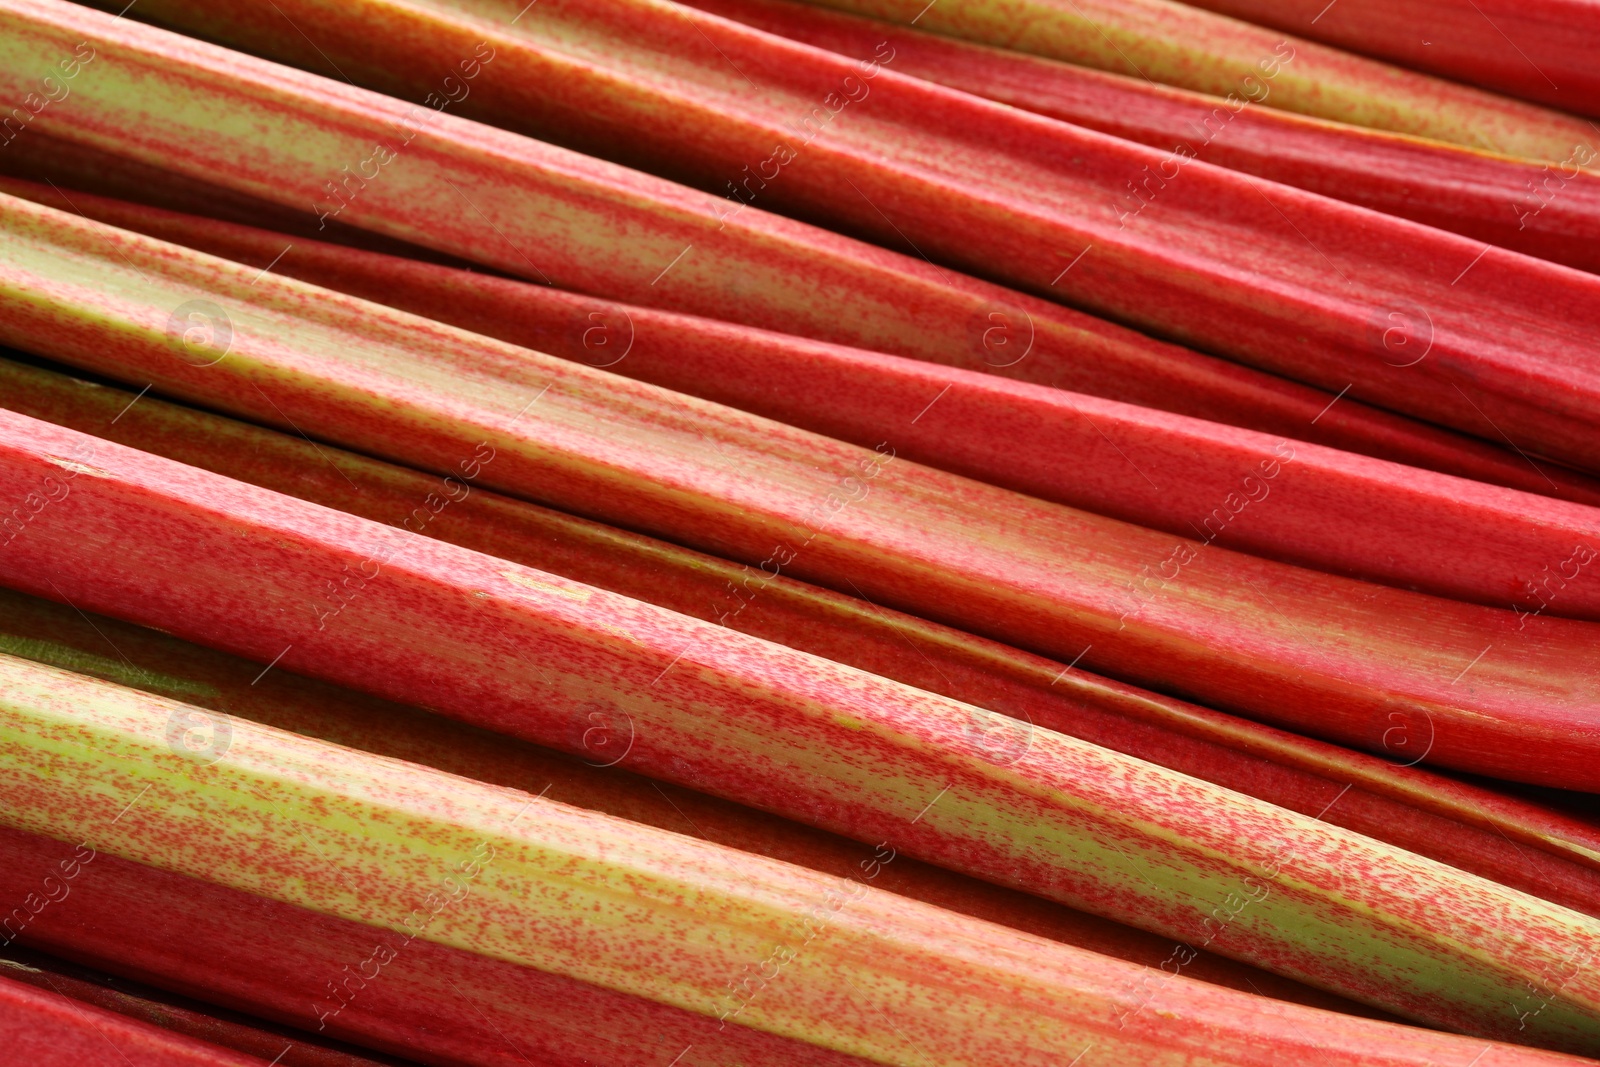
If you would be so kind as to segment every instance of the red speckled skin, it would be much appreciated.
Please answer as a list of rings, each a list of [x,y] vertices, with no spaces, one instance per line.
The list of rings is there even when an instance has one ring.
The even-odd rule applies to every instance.
[[[678,1067],[732,1067],[736,1064],[772,1064],[776,1067],[863,1067],[864,1061],[737,1025],[719,1030],[716,1019],[416,938],[328,1023],[324,1033],[439,1067],[528,1067],[617,1067],[648,1063],[662,1067],[687,1046],[695,1046]],[[69,897],[44,909],[29,925],[24,940],[75,959],[188,995],[316,1031],[319,1007],[332,1003],[326,985],[367,960],[385,931],[101,853],[74,879]],[[0,883],[7,899],[20,899],[73,854],[74,845],[0,826]]]
[[[20,416],[0,419],[0,491],[13,493],[80,466],[68,498],[38,511],[0,559],[6,583],[121,617],[157,620],[178,634],[581,753],[597,720],[633,742],[623,753],[633,768],[863,838],[892,839],[902,851],[1184,938],[1202,935],[1215,887],[1275,866],[1275,850],[1290,849],[1296,876],[1276,882],[1269,900],[1202,938],[1220,950],[1385,1007],[1481,1033],[1510,1034],[1500,1008],[1510,991],[1573,953],[1600,955],[1600,928],[1593,920],[1333,827],[1040,728],[1018,733],[1020,760],[986,748],[1002,721],[927,693],[503,561],[417,537],[101,441],[89,464],[57,458],[84,450],[83,436]],[[1567,979],[1537,1021],[1538,1040],[1584,1049],[1600,1009],[1600,978],[1586,971]],[[399,542],[404,547],[339,616],[317,631],[309,595],[340,565]]]
[[[1463,238],[1197,161],[1173,165],[1146,207],[1127,188],[1163,166],[1164,153],[881,69],[866,87],[855,57],[840,56],[661,0],[545,0],[511,28],[517,0],[296,1],[281,6],[292,22],[268,8],[153,0],[145,15],[325,70],[308,53],[305,33],[349,76],[397,95],[418,98],[478,40],[492,41],[499,67],[485,68],[460,106],[462,113],[713,189],[773,154],[793,123],[851,78],[865,90],[763,188],[754,201],[868,236],[891,248],[914,247],[935,260],[1079,307],[1199,349],[1484,437],[1506,435],[1522,449],[1600,471],[1600,278]],[[1410,340],[1384,347],[1397,327]]]
[[[1600,177],[1571,165],[1553,176],[1551,167],[1457,146],[1265,108],[1231,109],[1222,98],[1020,53],[997,49],[787,0],[694,0],[695,7],[844,55],[868,54],[883,39],[891,42],[898,71],[1163,150],[1185,145],[1203,160],[1591,272],[1600,272]],[[1361,1],[1340,0],[1321,23],[1334,23],[1360,9]],[[1280,4],[1238,4],[1270,11],[1286,10]],[[1396,37],[1379,33],[1368,38],[1380,46]],[[1447,34],[1458,24],[1437,20],[1436,29]],[[1543,197],[1533,192],[1548,180],[1553,188]],[[1212,0],[1203,7],[1225,8],[1228,0]],[[1382,10],[1399,12],[1407,5],[1386,3]]]
[[[885,892],[566,805],[240,722],[232,746],[204,775],[163,746],[159,720],[188,706],[9,658],[4,776],[14,819],[48,826],[66,848],[79,824],[93,826],[105,860],[124,850],[218,884],[247,884],[266,897],[366,921],[392,939],[402,909],[451,853],[485,837],[496,844],[495,864],[426,933],[391,951],[391,964],[428,939],[508,960],[537,960],[704,1013],[726,974],[769,946],[824,893],[850,894],[821,934],[808,940],[750,1025],[847,1047],[895,1067],[917,1061],[901,1051],[914,1044],[951,1067],[1046,1067],[1095,1049],[1091,1064],[1147,1063],[1164,1067],[1264,1067],[1316,1054],[1338,1067],[1417,1067],[1444,1062],[1574,1063],[1526,1048],[1324,1013],[1173,977],[1141,1001],[1146,970],[922,905]],[[452,986],[449,955],[430,960]],[[515,832],[496,829],[524,812],[532,816]],[[371,974],[351,1001],[383,984]],[[149,901],[125,897],[121,908],[143,911]],[[252,943],[255,953],[273,950],[280,937]],[[557,982],[538,991],[548,997],[566,992]],[[202,908],[202,920],[224,921],[213,908]],[[1397,852],[1398,866],[1421,869]]]
[[[948,273],[922,262],[751,209],[728,216],[731,202],[440,113],[383,175],[352,200],[338,219],[571,289],[976,369],[998,368],[1032,337],[1032,348],[1004,374],[1276,433],[1298,434],[1332,397],[1168,346],[1052,304]],[[8,46],[40,58],[79,40],[87,23],[104,45],[94,75],[34,122],[37,128],[292,206],[311,207],[342,166],[359,164],[408,112],[405,104],[76,8],[17,1]],[[1413,426],[1339,403],[1315,425],[1321,442],[1433,467]],[[986,108],[982,102],[884,72],[875,81],[927,99],[914,108],[918,127],[947,112]],[[1098,158],[1122,180],[1125,163],[1142,168],[1150,151],[1100,138]],[[1078,242],[1047,251],[1048,269],[1030,282],[1044,286],[1084,246]],[[1078,135],[1041,118],[1024,140],[1055,143]],[[233,141],[215,128],[224,118],[273,135]],[[814,79],[847,60],[805,53]],[[1094,268],[1099,285],[1122,275],[1113,255]],[[1237,307],[1222,317],[1231,335],[1248,315]],[[996,125],[997,136],[1031,122],[1015,115]],[[999,234],[984,223],[985,245],[1000,253]],[[1162,297],[1147,292],[1146,310],[1171,309]],[[870,197],[883,174],[857,182]],[[971,247],[972,225],[963,224],[957,243]],[[432,32],[422,44],[434,47],[448,36]],[[706,123],[676,134],[707,136]],[[762,133],[757,162],[772,148]],[[473,84],[491,86],[490,67]],[[1473,289],[1473,319],[1484,312]],[[787,186],[825,188],[810,179]],[[878,201],[900,213],[898,199]],[[1364,258],[1371,238],[1357,241]],[[1245,289],[1222,287],[1243,300]],[[1476,421],[1468,432],[1489,435]],[[626,140],[642,137],[630,124]]]
[[[333,443],[429,470],[453,472],[485,448],[498,457],[480,472],[487,487],[861,595],[918,614],[1204,703],[1361,746],[1404,722],[1435,737],[1427,757],[1439,765],[1574,789],[1600,785],[1600,650],[1592,623],[1485,608],[1345,579],[1196,543],[1004,490],[339,294],[13,199],[0,224],[13,269],[1,270],[0,336],[57,358],[286,430],[304,426]],[[197,294],[234,310],[227,358],[175,359],[170,312]]]
[[[0,588],[0,640],[9,652],[313,737],[528,792],[843,877],[858,879],[875,870],[871,885],[937,906],[1140,964],[1155,965],[1172,954],[1172,940],[898,855],[886,864],[870,863],[876,842],[860,843],[737,804],[539,747],[277,669],[257,681],[261,665],[102,616],[88,618],[65,606]],[[1206,951],[1181,969],[1186,977],[1329,1010],[1393,1019],[1378,1010]],[[1498,798],[1492,816],[1526,847],[1521,850],[1552,884],[1565,882],[1533,843],[1541,834],[1560,833],[1561,818]],[[932,644],[921,647],[929,659],[882,650],[888,639],[869,632],[858,635],[891,669],[914,657],[930,672],[960,672],[961,665]],[[778,629],[786,597],[782,587],[766,605],[752,605],[747,633]],[[580,534],[552,515],[542,556],[561,555]],[[349,462],[360,458],[341,453],[339,463],[378,498],[385,495]],[[663,592],[706,592],[657,570]],[[140,668],[132,674],[104,655],[108,640]],[[1325,807],[1335,788],[1308,789],[1306,803]],[[467,523],[496,525],[492,509],[468,516]],[[11,635],[51,645],[5,643]],[[643,567],[613,569],[643,579]]]
[[[90,217],[250,264],[278,257],[273,270],[536,350],[591,364],[868,447],[887,440],[904,457],[1067,505],[1289,562],[1498,607],[1534,611],[1540,603],[1525,587],[1589,542],[1600,553],[1600,511],[1281,438],[1059,390],[652,309],[610,304],[563,291],[299,239],[291,244],[281,235],[74,193],[69,206]],[[1571,581],[1549,596],[1546,614],[1600,621],[1600,581]],[[6,191],[66,210],[69,199],[48,186],[0,181]],[[1600,501],[1593,481],[1568,474],[1566,493],[1591,505]],[[1226,499],[1244,500],[1246,487],[1260,498],[1239,513],[1214,511]],[[1293,456],[1272,479],[1262,479],[1260,467],[1287,451]],[[1519,459],[1522,474],[1539,477]]]
[[[815,654],[1146,759],[1388,842],[1600,917],[1600,831],[1558,812],[1410,767],[1404,767],[1129,687],[997,644],[782,577],[761,583],[746,602],[729,599],[752,578],[748,568],[479,490],[432,521],[424,531],[442,540],[558,574]],[[14,410],[370,519],[388,523],[441,485],[435,478],[146,397],[129,409],[131,395],[0,361],[0,397]],[[90,652],[103,639],[67,608],[13,595],[11,633],[44,635]],[[453,760],[442,742],[424,751],[381,746],[378,751],[502,784],[525,785],[538,774],[501,771],[480,744]],[[839,873],[836,854],[808,855],[775,845],[786,833],[759,821],[718,841]],[[303,711],[291,718],[246,706],[248,716],[370,750],[379,732],[348,734]],[[979,911],[930,892],[914,878],[895,891],[1014,925],[1014,903],[986,903],[979,883],[970,883]],[[616,790],[573,802],[682,831],[678,812],[619,810]],[[715,810],[694,810],[690,824],[699,831],[727,820]],[[1125,952],[1095,944],[1088,945],[1130,959],[1152,950],[1141,941]],[[1404,739],[1387,747],[1398,760],[1413,758]],[[115,639],[121,649],[135,643],[120,628]],[[173,653],[149,648],[147,655],[170,662]],[[195,696],[177,689],[164,694],[194,702]],[[167,666],[164,671],[188,675],[196,668]],[[82,673],[83,664],[56,662]]]
[[[140,983],[133,983],[38,952],[23,949],[14,943],[0,949],[0,977],[55,993],[155,1026],[170,1032],[257,1057],[278,1067],[403,1067],[401,1062],[386,1056],[382,1060],[334,1047],[331,1043],[285,1027],[274,1027],[259,1019],[201,1005],[193,999],[172,996]],[[17,875],[0,892],[24,896],[31,890],[15,885]],[[51,852],[59,853],[59,843],[52,842]],[[20,876],[29,873],[24,863]]]
[[[82,1067],[86,1064],[136,1064],[140,1067],[263,1067],[269,1061],[164,1030],[155,1026],[54,992],[24,984],[0,973],[0,1053],[7,1063],[32,1067]]]
[[[1600,45],[1600,7],[1592,0],[1344,0],[1324,12],[1322,0],[1195,0],[1197,6],[1465,82],[1594,117],[1600,117],[1600,65],[1595,61]]]

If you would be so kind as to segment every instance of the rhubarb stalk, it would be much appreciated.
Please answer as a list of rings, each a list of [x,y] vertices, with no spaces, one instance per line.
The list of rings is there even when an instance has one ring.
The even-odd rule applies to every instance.
[[[1262,1064],[1316,1048],[1333,1062],[1395,1064],[1478,1054],[1518,1063],[1554,1060],[1533,1051],[1300,1009],[1175,979],[1162,991],[1164,1011],[1139,1012],[1126,985],[1139,969],[835,879],[505,789],[482,785],[241,721],[225,754],[205,766],[169,749],[164,733],[181,704],[6,657],[0,663],[6,684],[0,704],[0,774],[14,802],[6,821],[66,839],[91,825],[103,851],[419,939],[562,975],[885,1063],[904,1062],[907,1033],[945,1065],[1042,1064],[1093,1051],[1107,1062]],[[725,1008],[724,977],[771,958],[776,937],[782,965],[763,983],[774,988]],[[1523,951],[1558,967],[1567,915],[1551,909],[1535,919],[1545,929]],[[1382,858],[1422,881],[1454,877],[1445,869],[1396,854]],[[1458,916],[1473,916],[1487,883],[1452,886]],[[1503,894],[1476,921],[1521,902]]]
[[[13,1063],[25,1063],[32,1067],[79,1067],[86,1063],[136,1063],[150,1067],[266,1067],[269,1061],[186,1036],[86,1003],[81,1003],[57,991],[37,988],[0,972],[0,1039]],[[116,1056],[107,1056],[108,1047]]]
[[[1547,162],[1565,159],[1574,144],[1594,143],[1595,131],[1577,117],[1380,62],[1209,11],[1174,0],[1023,0],[1019,3],[978,0],[937,4],[923,13],[917,0],[825,0],[826,6],[916,26],[924,30],[1160,82],[1218,96],[1232,96],[1284,110]],[[1464,14],[1439,16],[1448,22],[1474,17]],[[1293,60],[1279,69],[1272,61],[1287,56]]]
[[[863,866],[863,858],[877,855],[872,842],[864,844],[667,783],[642,778],[608,764],[618,739],[600,730],[586,737],[581,759],[277,669],[262,674],[261,665],[102,616],[87,617],[66,606],[0,589],[0,651],[174,699],[220,715],[192,717],[175,740],[204,759],[229,743],[232,716],[493,784],[539,792],[548,798],[846,878],[873,872],[876,887],[1046,938],[1146,965],[1167,958],[1174,948],[1169,939],[898,855]],[[1374,1009],[1209,952],[1199,952],[1179,970],[1190,978],[1345,1013],[1380,1014]],[[1539,851],[1538,838],[1562,839],[1569,849],[1588,847],[1581,826],[1526,805],[1488,797],[1481,810],[1529,849],[1508,846],[1553,883],[1572,884]],[[1325,816],[1332,822],[1339,809],[1395,815],[1357,783]],[[1308,801],[1323,809],[1336,791],[1330,780],[1308,791]],[[960,671],[959,661],[927,646],[939,670]],[[551,536],[581,537],[582,530],[567,529],[552,515]],[[347,468],[377,498],[383,487]],[[862,643],[883,643],[867,628],[857,632]],[[761,612],[805,623],[799,612]],[[1492,854],[1494,845],[1478,842],[1466,847]]]
[[[1344,0],[1334,9],[1318,0],[1197,0],[1197,6],[1265,26],[1272,26],[1336,46],[1566,110],[1600,118],[1600,72],[1594,61],[1597,10],[1589,0]]]

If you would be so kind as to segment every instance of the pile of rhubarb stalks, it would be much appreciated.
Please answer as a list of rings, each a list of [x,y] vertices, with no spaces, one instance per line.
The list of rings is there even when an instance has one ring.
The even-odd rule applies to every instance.
[[[1600,1061],[1600,1],[1583,0],[349,0],[0,0],[0,1062],[33,1065],[592,1067],[1539,1067]]]

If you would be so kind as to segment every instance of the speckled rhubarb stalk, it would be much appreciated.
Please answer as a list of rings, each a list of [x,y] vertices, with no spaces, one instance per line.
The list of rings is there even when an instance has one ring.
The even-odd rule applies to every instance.
[[[545,0],[518,20],[519,0],[286,0],[274,8],[153,0],[144,15],[322,70],[328,58],[357,82],[415,100],[435,89],[435,74],[480,47],[496,55],[460,93],[459,112],[732,195],[723,207],[772,206],[955,266],[1292,379],[1432,421],[1600,472],[1600,278],[1294,189],[1102,135],[895,73],[888,43],[867,56],[839,56],[664,0]],[[141,84],[145,107],[158,118],[157,96]],[[1293,69],[1281,54],[1270,61],[1279,73]]]
[[[1319,418],[1334,396],[1158,341],[1040,299],[934,267],[917,257],[891,252],[630,170],[463,120],[436,94],[428,106],[415,106],[68,4],[19,2],[5,6],[0,79],[73,49],[87,31],[100,51],[73,81],[72,95],[42,111],[4,152],[37,152],[33,135],[54,132],[79,147],[120,152],[141,168],[172,167],[188,182],[209,182],[299,210],[310,225],[350,223],[563,288],[1072,388],[1280,433],[1314,424],[1319,441],[1427,466],[1453,450],[1423,426],[1343,399]],[[477,62],[473,43],[446,66]],[[473,83],[488,84],[492,61]]]
[[[1579,581],[1592,556],[1600,558],[1600,510],[1209,422],[986,375],[653,309],[609,304],[551,288],[349,249],[0,178],[0,189],[247,264],[272,260],[274,271],[550,354],[593,365],[869,447],[887,440],[897,455],[1074,507],[1289,562],[1513,610],[1600,620],[1600,581]],[[1555,472],[1564,482],[1543,487],[1592,504],[1600,501],[1591,480]],[[1540,476],[1519,459],[1526,480]]]
[[[1380,62],[1171,0],[962,0],[936,4],[920,15],[917,0],[825,0],[827,6],[916,26],[925,30],[1222,96],[1232,94],[1285,110],[1544,161],[1564,159],[1574,145],[1595,135],[1581,118]],[[1274,59],[1294,58],[1275,71]]]
[[[1344,0],[1331,8],[1316,0],[1197,0],[1197,6],[1266,26],[1273,26],[1333,45],[1577,113],[1600,117],[1600,69],[1595,62],[1595,46],[1600,29],[1600,14],[1591,0]]]
[[[865,840],[1211,948],[1424,1022],[1566,1048],[1600,1048],[1600,971],[1555,972],[1559,961],[1600,951],[1600,921],[1275,806],[1064,735],[547,573],[340,513],[15,414],[0,415],[0,494],[28,501],[29,521],[0,556],[4,583],[110,615],[159,623],[177,635],[453,716],[570,752],[585,752],[585,735],[615,731],[620,765]],[[1516,1028],[1504,1005],[1535,981],[1560,987],[1542,1011]],[[686,468],[687,455],[662,446],[651,456],[657,472]],[[479,467],[518,462],[510,446],[473,457]],[[627,433],[623,423],[599,422],[613,441]]]
[[[97,852],[70,882],[71,893],[31,919],[21,939],[102,968],[157,983],[178,993],[257,1013],[279,1021],[438,1067],[591,1067],[597,1064],[666,1064],[681,1053],[680,1067],[711,1067],[757,1063],[785,1067],[864,1067],[867,1061],[601,987],[196,879]],[[0,827],[0,892],[20,900],[48,877],[61,882],[63,864],[93,847],[81,837],[70,843]]]
[[[457,545],[555,573],[1103,745],[1374,837],[1577,910],[1600,917],[1600,832],[1580,820],[1481,788],[1184,703],[836,593],[476,489],[464,489],[420,531]],[[198,648],[106,620],[91,625],[66,607],[0,590],[0,650],[294,730],[509,786],[550,776],[521,757],[501,758],[477,735],[417,742],[424,729],[375,728],[382,719],[412,721],[396,711],[330,708],[323,692],[257,707],[261,690],[281,673],[248,687],[260,669],[235,660],[206,672],[197,688],[178,679],[196,677]],[[420,501],[449,490],[439,479],[231,420],[54,374],[0,361],[0,400],[16,411],[376,521],[397,524]],[[754,815],[728,835],[728,814],[703,797],[670,808],[654,790],[629,790],[591,771],[584,795],[554,792],[555,798],[681,831],[687,825],[721,843],[838,873],[850,872],[860,848],[806,850],[794,826]],[[955,898],[921,865],[907,858],[888,876],[897,892],[1144,963],[1162,947],[1137,939],[1128,946],[1058,932],[1013,895],[973,883]],[[1388,721],[1376,744],[1397,760],[1412,761],[1431,743],[1425,733]],[[160,662],[156,674],[129,670],[104,653],[107,640],[140,663]],[[606,763],[610,757],[598,743],[587,758]],[[655,808],[639,811],[639,794]]]
[[[0,223],[0,339],[220,410],[428,470],[480,474],[484,486],[848,592],[1140,684],[1361,746],[1402,720],[1434,736],[1426,758],[1441,765],[1569,788],[1599,787],[1600,649],[1591,623],[1468,605],[1313,572],[1095,516],[894,458],[890,443],[868,450],[289,279],[12,199]],[[301,619],[315,625],[320,610],[306,603]],[[155,607],[139,595],[120,610]]]
[[[0,1043],[9,1062],[34,1067],[76,1067],[96,1063],[135,1063],[143,1067],[266,1067],[269,1061],[191,1037],[175,1034],[157,1026],[18,981],[0,971]]]
[[[695,7],[845,55],[867,54],[885,39],[895,51],[894,70],[1160,149],[1192,153],[1196,158],[1581,269],[1600,273],[1600,177],[1581,169],[1600,155],[1600,133],[1553,166],[1499,156],[1475,149],[1268,108],[1244,106],[1242,102],[1017,52],[994,48],[788,0],[690,0]],[[1341,0],[1338,13],[1352,10]]]
[[[262,674],[262,665],[103,616],[89,616],[57,603],[0,588],[0,652],[183,701],[187,704],[486,782],[539,793],[549,798],[834,875],[869,880],[879,888],[1031,934],[1147,966],[1174,953],[1171,939],[898,855],[887,842],[860,842],[609,765],[619,733],[602,730],[586,737],[583,757],[567,755],[279,669]],[[1556,851],[1600,853],[1584,826],[1548,811],[1490,796],[1451,798],[1500,826],[1520,845],[1500,844],[1554,886],[1569,890],[1577,883],[1537,843],[1543,839]],[[1207,951],[1199,951],[1177,970],[1189,978],[1329,1010],[1391,1018],[1375,1009]],[[964,678],[978,673],[928,640],[928,625],[884,613],[885,621],[857,629],[858,644],[870,648],[916,638],[936,670]],[[1358,782],[1331,809],[1326,802],[1339,792],[1331,778],[1291,798],[1297,809],[1314,803],[1331,823],[1340,808],[1373,813],[1368,822],[1397,815]],[[824,631],[789,603],[845,599],[783,580],[764,610],[752,604],[751,618],[775,617]],[[632,537],[552,513],[539,530],[560,546],[613,538],[625,545]],[[179,742],[203,756],[232,736],[219,716],[188,721]],[[375,498],[384,495],[379,485],[342,453],[336,458]],[[498,526],[494,506],[462,509],[469,522]],[[642,583],[647,569],[622,556],[613,569]],[[895,668],[909,657],[880,653],[869,658]],[[779,629],[775,621],[745,625],[745,633]],[[666,582],[669,571],[659,572],[669,593],[692,584]],[[1494,854],[1491,830],[1476,851]],[[1081,680],[1067,679],[1062,688],[1088,690]],[[670,546],[650,546],[658,557],[674,555]],[[716,573],[727,566],[702,558],[706,570]],[[1412,817],[1422,833],[1438,829]],[[997,675],[998,687],[1021,688]],[[887,636],[885,622],[901,628]]]
[[[529,966],[883,1063],[902,1063],[913,1047],[951,1067],[1060,1063],[1063,1056],[1096,1054],[1106,1063],[1240,1064],[1273,1062],[1316,1049],[1336,1063],[1408,1063],[1480,1053],[1539,1062],[1540,1053],[1300,1009],[1176,979],[1162,993],[1160,1009],[1141,1013],[1126,986],[1142,969],[912,902],[882,891],[535,797],[238,721],[225,754],[203,764],[168,747],[166,729],[183,704],[8,657],[0,661],[0,786],[11,801],[4,820],[24,830],[75,839],[90,825],[104,852],[494,959]],[[1344,863],[1370,862],[1394,876],[1448,890],[1461,934],[1483,923],[1523,922],[1523,958],[1565,967],[1564,952],[1600,953],[1600,940],[1583,919],[1403,854],[1361,856],[1362,838],[1342,842]],[[762,988],[734,1009],[722,1009],[726,976],[771,959],[780,961]],[[441,901],[419,931],[419,901]]]

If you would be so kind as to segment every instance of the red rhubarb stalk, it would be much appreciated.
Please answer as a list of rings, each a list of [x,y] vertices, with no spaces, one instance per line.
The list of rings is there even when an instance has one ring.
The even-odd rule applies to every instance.
[[[13,410],[376,521],[397,524],[429,496],[452,501],[419,528],[429,536],[594,585],[1100,744],[1380,839],[1592,915],[1600,916],[1600,835],[1591,824],[1498,793],[1167,698],[850,597],[472,488],[253,426],[35,369],[0,362],[0,394]],[[155,691],[305,733],[503,784],[521,784],[545,777],[513,759],[504,771],[477,740],[404,747],[374,723],[399,713],[257,709],[249,681],[260,670],[233,663],[210,672],[201,692],[173,681]],[[5,601],[0,649],[141,688],[150,685],[103,654],[104,637],[67,608],[14,594]],[[795,837],[759,819],[728,836],[715,832],[729,817],[703,799],[683,802],[695,831],[726,844],[845,874],[855,855],[801,855],[794,846],[763,844]],[[138,662],[160,661],[159,676],[194,676],[194,646],[149,647],[156,634],[102,621],[119,649],[139,649]],[[557,791],[556,798],[682,831],[684,816],[645,791],[661,810],[640,814],[635,796],[618,803],[619,787],[576,797]],[[1412,764],[1433,742],[1428,734],[1396,719],[1370,740],[1394,760]],[[999,902],[973,913],[1018,926],[1004,890],[990,889]],[[967,912],[913,878],[895,891]],[[909,860],[896,870],[902,875],[929,870]],[[1143,962],[1151,946],[1140,941],[1129,950]],[[608,762],[601,745],[588,754],[593,762]],[[226,702],[202,696],[225,687]],[[319,707],[316,693],[297,702]],[[1128,951],[1087,945],[1128,958]]]
[[[1142,969],[903,899],[877,889],[542,799],[239,721],[227,751],[202,767],[166,745],[166,723],[192,711],[187,705],[8,657],[0,662],[6,696],[0,707],[0,786],[11,800],[6,822],[65,841],[92,826],[100,851],[380,928],[391,960],[411,942],[426,940],[597,985],[878,1062],[904,1063],[907,1031],[935,1062],[961,1067],[1046,1064],[1094,1049],[1105,1063],[1272,1063],[1316,1046],[1337,1063],[1409,1063],[1476,1052],[1515,1057],[1516,1048],[1321,1013],[1177,979],[1161,992],[1162,1008],[1147,1013],[1129,983]],[[1492,920],[1521,929],[1520,954],[1533,966],[1581,967],[1562,956],[1600,954],[1600,931],[1582,928],[1589,921],[1487,883],[1352,836],[1336,844],[1353,880],[1369,885],[1369,863],[1420,894],[1445,893],[1458,936],[1481,941],[1480,926]],[[724,977],[771,958],[776,940],[781,966],[743,999],[725,1005]],[[1573,1045],[1587,1044],[1568,1003],[1552,1003],[1539,1016],[1561,1015]],[[1289,830],[1261,805],[1257,831]]]
[[[385,1067],[391,1060],[375,1060],[286,1028],[274,1027],[260,1020],[207,1007],[187,998],[177,998],[139,983],[133,983],[57,958],[9,945],[0,950],[0,977],[59,995],[153,1026],[169,1033],[229,1049],[277,1067]],[[59,869],[52,875],[52,885],[64,885]],[[150,1062],[132,1059],[132,1063]]]
[[[17,981],[7,973],[0,973],[0,1039],[9,1062],[37,1067],[81,1067],[86,1063],[134,1063],[151,1067],[265,1067],[269,1061],[186,1036],[69,997],[57,991]]]
[[[442,473],[469,465],[488,487],[860,595],[1140,684],[1354,744],[1367,744],[1398,717],[1433,724],[1428,759],[1441,765],[1575,789],[1599,786],[1595,711],[1600,664],[1594,624],[1470,605],[1326,575],[1107,519],[894,459],[890,443],[868,450],[268,273],[16,200],[0,234],[0,336],[46,355],[286,430],[307,426],[332,443]],[[485,450],[504,459],[481,470]]]
[[[1577,143],[1559,163],[1541,164],[1434,141],[1267,108],[1249,107],[1246,98],[1209,95],[1012,51],[1007,51],[787,0],[691,0],[698,8],[844,55],[868,54],[884,39],[895,49],[895,70],[1173,153],[1164,174],[1189,156],[1591,272],[1600,272],[1600,177],[1582,170],[1600,156],[1600,136]],[[1134,179],[1123,192],[1149,195]]]
[[[1325,443],[1432,468],[1442,442],[1413,424],[1310,391],[1108,326],[1104,322],[750,208],[436,111],[414,106],[70,5],[19,0],[7,7],[5,45],[21,69],[76,46],[87,24],[98,58],[79,73],[72,96],[42,112],[21,136],[46,131],[284,203],[577,291],[1014,376],[1291,436],[1311,436]],[[1374,360],[1423,341],[1387,318],[1364,351]],[[195,99],[236,116],[236,128],[282,130],[282,136],[238,140],[201,118]],[[1055,250],[1040,285],[1056,277],[1082,245]],[[475,94],[492,84],[492,63],[473,80]],[[773,147],[765,131],[751,160],[759,163]],[[446,67],[472,59],[477,36]],[[884,69],[874,85],[895,81]]]
[[[1196,6],[1421,70],[1589,116],[1600,117],[1600,71],[1595,62],[1595,48],[1600,32],[1600,14],[1592,0],[1386,0],[1342,0],[1331,8],[1316,0],[1196,0]]]
[[[1218,424],[1020,382],[653,309],[603,303],[561,290],[324,244],[82,194],[0,180],[6,191],[248,264],[272,260],[272,270],[550,354],[593,365],[869,447],[886,440],[898,455],[1071,506],[1272,558],[1517,611],[1600,620],[1600,581],[1581,580],[1600,552],[1600,510]],[[1591,505],[1600,499],[1589,480],[1568,475],[1561,489]]]

